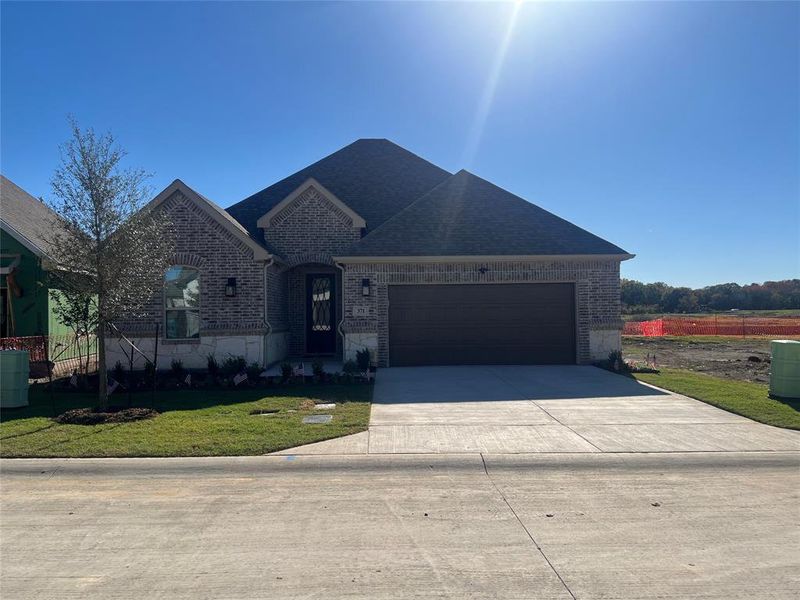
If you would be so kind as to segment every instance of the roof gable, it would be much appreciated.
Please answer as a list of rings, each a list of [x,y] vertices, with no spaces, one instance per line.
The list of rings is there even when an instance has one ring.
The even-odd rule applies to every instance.
[[[41,257],[50,257],[52,250],[51,240],[54,228],[59,227],[61,222],[60,217],[43,202],[31,195],[4,176],[0,175],[0,223],[5,230],[33,253]]]
[[[385,139],[360,139],[244,200],[229,207],[226,211],[247,229],[252,237],[259,240],[258,220],[308,180],[312,178],[363,219],[368,229],[373,229],[406,207],[429,190],[449,177],[450,173]]]
[[[366,228],[366,223],[364,219],[313,178],[309,178],[296,189],[280,202],[271,208],[268,212],[258,219],[257,224],[257,228],[267,228],[271,226],[273,219],[286,209],[303,194],[310,189],[312,189],[319,193],[352,221],[352,226],[358,228]]]
[[[631,257],[625,251],[611,243],[479,177],[462,170],[434,188],[414,203],[354,244],[344,255],[348,257],[451,256],[543,256],[614,255],[622,259]]]
[[[176,179],[145,206],[144,210],[153,210],[162,204],[176,192],[180,192],[188,199],[207,212],[220,226],[253,250],[253,259],[258,260],[264,260],[272,258],[271,254],[251,237],[245,228],[214,202],[198,193],[179,179]]]

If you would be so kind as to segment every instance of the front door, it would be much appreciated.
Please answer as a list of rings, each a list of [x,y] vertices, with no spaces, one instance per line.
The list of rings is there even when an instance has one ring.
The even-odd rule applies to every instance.
[[[312,274],[307,276],[306,287],[307,301],[306,324],[306,351],[310,354],[334,354],[336,349],[335,276],[331,274],[316,275]]]

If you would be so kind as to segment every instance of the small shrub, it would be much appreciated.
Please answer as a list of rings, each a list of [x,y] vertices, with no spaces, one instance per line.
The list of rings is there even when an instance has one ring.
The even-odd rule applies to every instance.
[[[94,425],[106,423],[118,423],[129,422],[153,418],[159,414],[156,410],[148,408],[127,408],[112,412],[98,412],[90,408],[80,408],[66,411],[54,419],[59,423],[64,424],[89,425]]]
[[[174,377],[182,380],[185,375],[185,370],[182,361],[178,359],[173,359],[171,362],[171,371]]]
[[[351,376],[359,373],[359,365],[353,360],[351,359],[344,362],[343,367],[343,372],[346,374]]]
[[[635,361],[631,362],[626,362],[625,369],[626,367],[626,372],[633,373],[647,373],[656,374],[660,372],[659,370],[646,364],[643,364]]]
[[[263,370],[258,363],[254,362],[247,366],[246,371],[248,378],[248,380],[254,383],[257,383]]]
[[[117,361],[113,369],[112,373],[112,377],[118,382],[122,382],[125,372],[124,368],[121,362]]]
[[[222,373],[227,377],[231,377],[246,370],[247,366],[246,359],[242,356],[230,356],[224,360],[221,366]]]
[[[154,363],[150,361],[146,361],[144,367],[144,373],[146,378],[148,382],[152,382],[154,376],[156,371]]]
[[[599,365],[606,369],[616,373],[631,373],[631,367],[623,358],[621,350],[616,350],[611,352],[605,362]]]
[[[293,376],[294,370],[293,366],[288,362],[282,362],[281,365],[281,372],[283,381],[287,381]]]
[[[313,375],[319,379],[322,379],[325,375],[323,362],[319,359],[315,359],[312,363],[312,369]]]
[[[371,361],[370,351],[367,348],[360,350],[356,353],[356,360],[359,368],[361,372],[367,372],[369,369]]]
[[[208,373],[211,377],[215,379],[219,375],[220,367],[218,362],[213,354],[209,354],[207,357],[207,369]]]

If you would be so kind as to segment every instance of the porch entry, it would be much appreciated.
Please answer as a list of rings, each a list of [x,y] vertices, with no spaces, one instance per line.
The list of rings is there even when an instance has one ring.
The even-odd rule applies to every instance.
[[[311,354],[334,354],[336,350],[336,305],[335,274],[308,274],[306,281],[306,353]]]

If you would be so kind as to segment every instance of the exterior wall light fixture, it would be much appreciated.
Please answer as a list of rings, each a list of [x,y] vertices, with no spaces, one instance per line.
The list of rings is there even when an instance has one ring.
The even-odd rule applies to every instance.
[[[227,283],[225,287],[225,297],[235,297],[236,293],[237,285],[235,277],[231,277],[227,279]]]
[[[363,278],[361,284],[362,282],[362,296],[369,296],[370,294],[370,280],[367,278]]]

